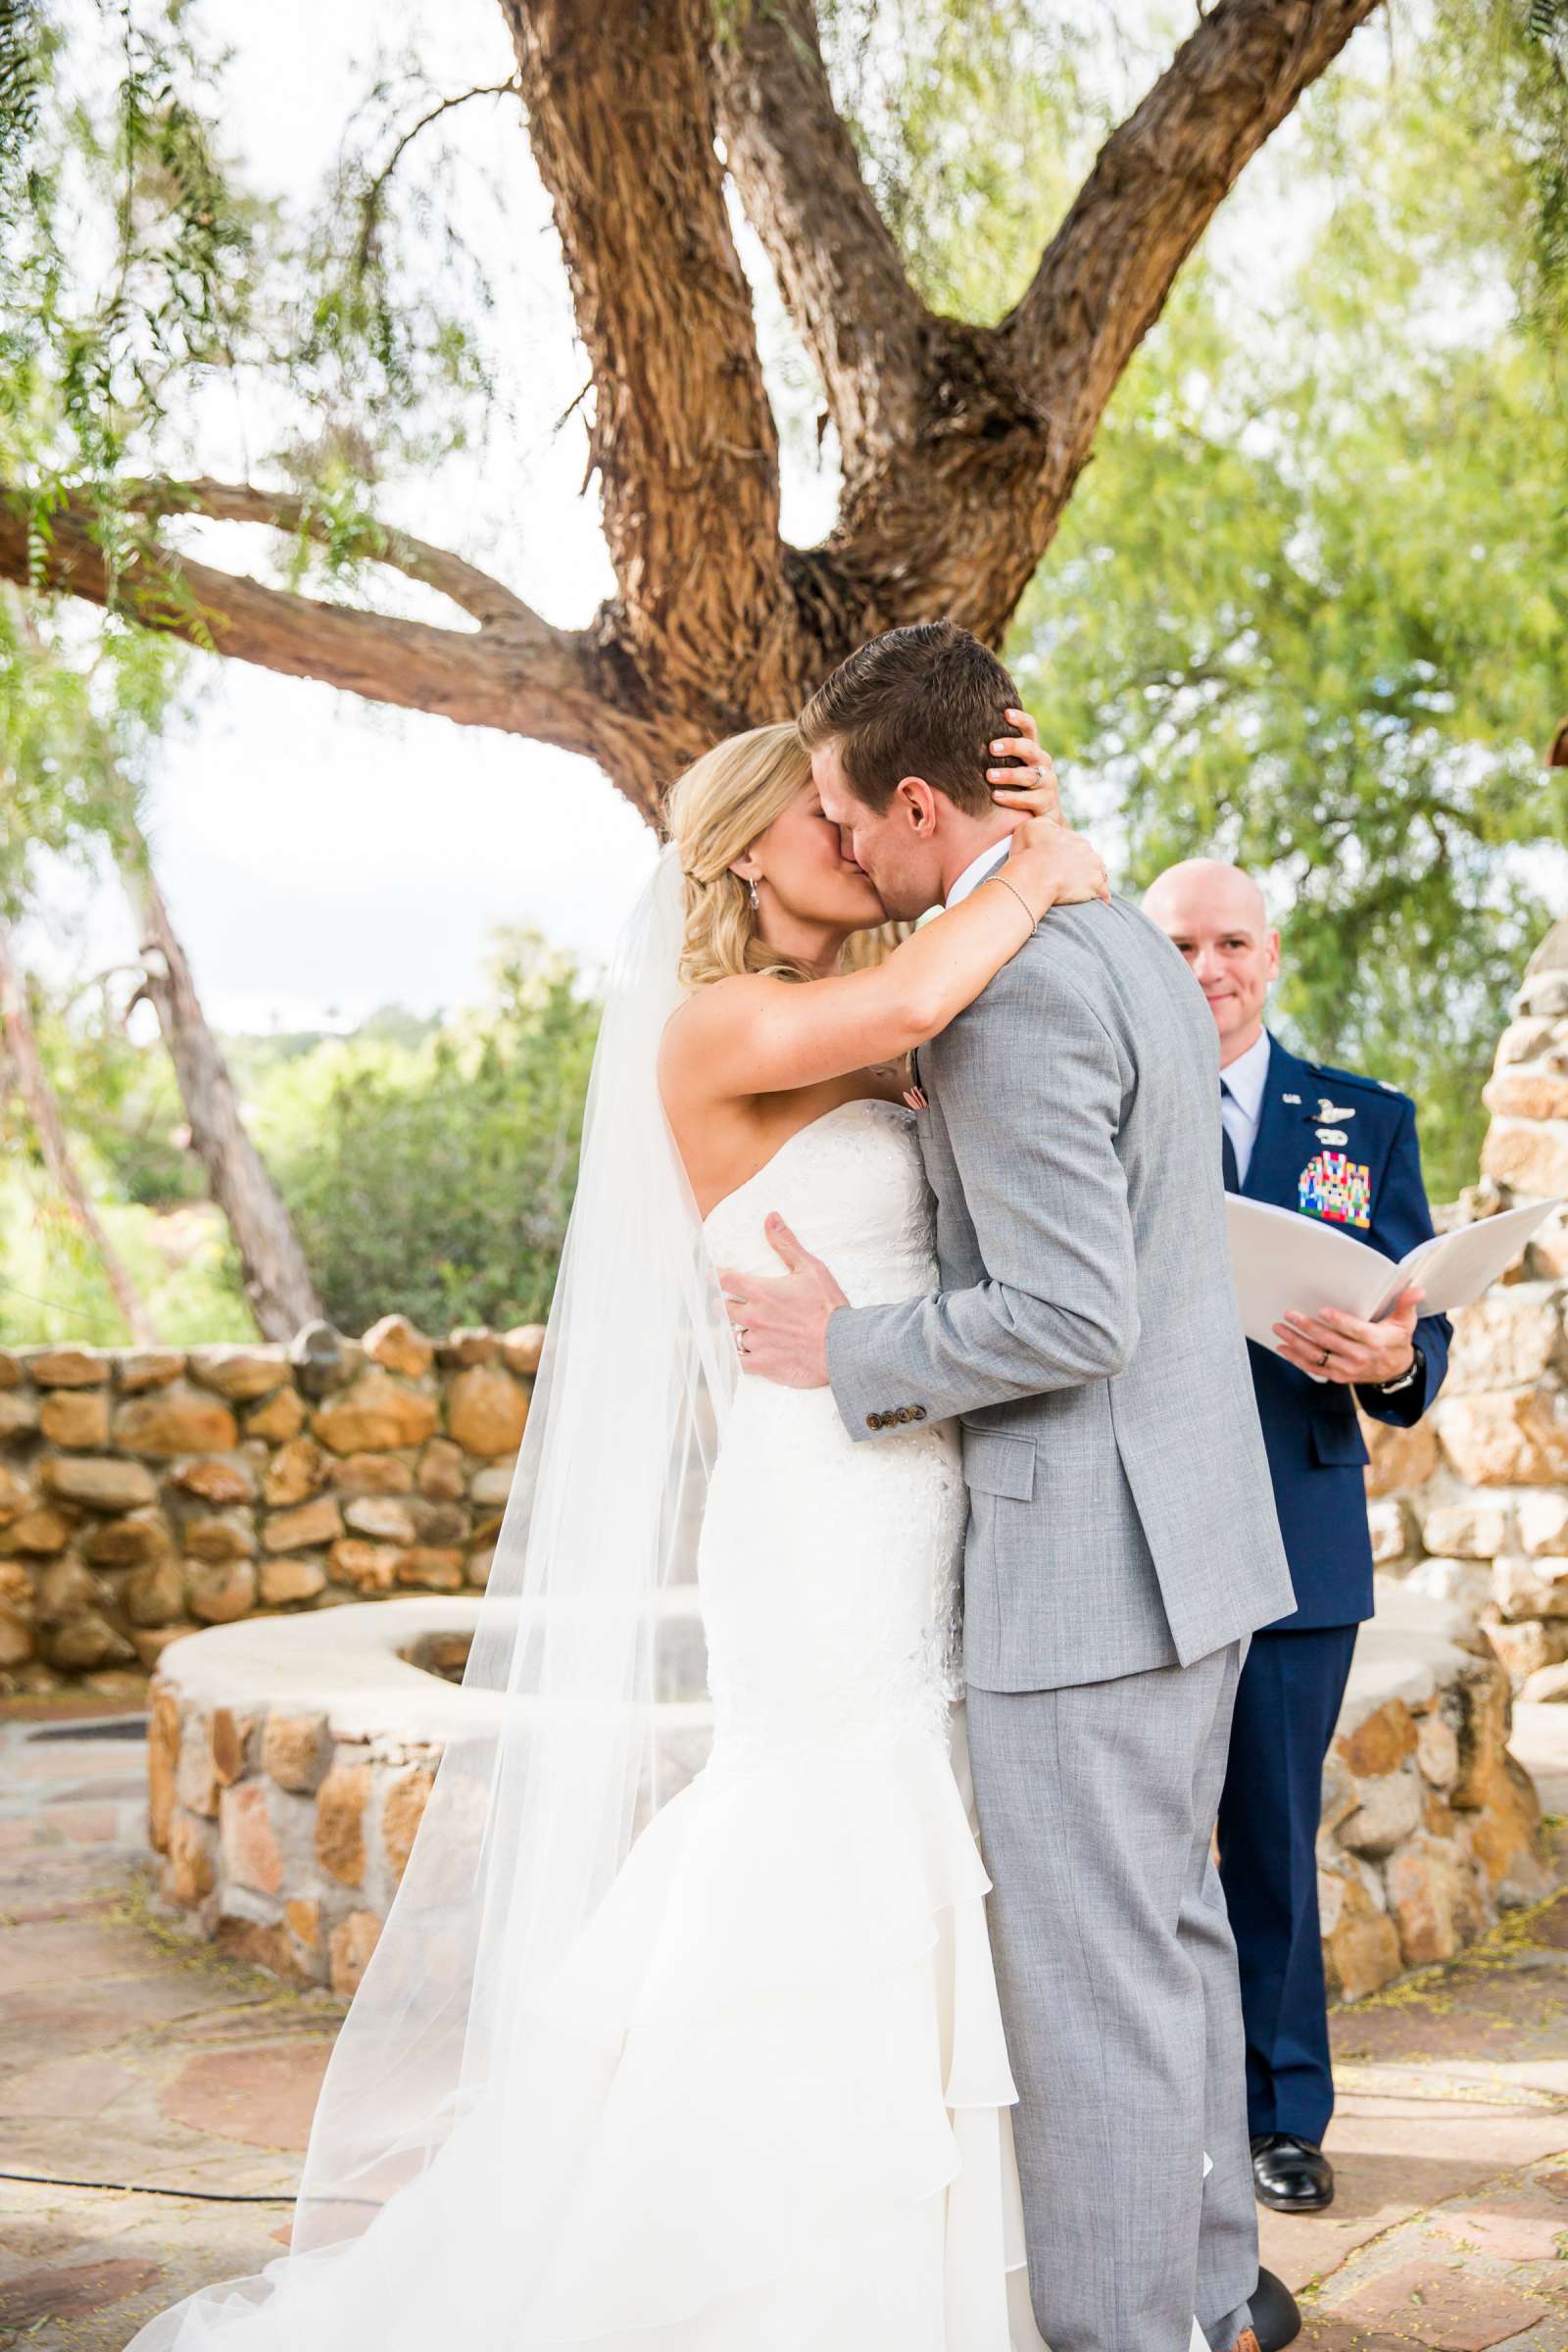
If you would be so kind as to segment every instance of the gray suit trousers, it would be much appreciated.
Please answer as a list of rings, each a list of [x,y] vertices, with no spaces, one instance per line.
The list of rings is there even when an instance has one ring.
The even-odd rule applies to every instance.
[[[982,1844],[994,1888],[988,1906],[1018,2103],[1014,2118],[1033,2308],[1050,2352],[1189,2352],[1194,2313],[1212,2346],[1228,2347],[1246,2325],[1259,2255],[1246,2119],[1243,2030],[1234,1943],[1210,1849],[1244,1642],[1191,1663],[1040,1691],[968,1690],[968,1734]]]

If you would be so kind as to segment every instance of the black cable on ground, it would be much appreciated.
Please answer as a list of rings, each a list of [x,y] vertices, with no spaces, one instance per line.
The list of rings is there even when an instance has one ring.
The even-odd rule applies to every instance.
[[[223,2192],[187,2188],[162,2187],[147,2184],[76,2180],[13,2171],[0,2171],[0,2180],[62,2188],[110,2191],[231,2204],[250,2203],[292,2205],[297,2201],[294,2195],[277,2192]]]

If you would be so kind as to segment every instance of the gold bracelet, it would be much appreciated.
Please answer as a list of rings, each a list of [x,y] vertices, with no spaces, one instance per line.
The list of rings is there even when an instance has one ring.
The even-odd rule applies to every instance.
[[[1002,873],[998,872],[986,877],[986,881],[998,883],[1008,890],[1023,909],[1029,919],[1031,931],[1038,926],[1040,918],[1033,913],[1019,892]]]

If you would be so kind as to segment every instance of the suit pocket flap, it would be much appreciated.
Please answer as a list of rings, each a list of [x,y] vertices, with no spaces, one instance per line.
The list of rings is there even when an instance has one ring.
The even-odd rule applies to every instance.
[[[1320,1414],[1312,1416],[1311,1433],[1313,1449],[1319,1466],[1355,1466],[1367,1464],[1370,1457],[1358,1421],[1354,1414]]]
[[[964,1423],[962,1441],[964,1477],[971,1488],[996,1496],[1024,1501],[1033,1499],[1036,1450],[1036,1440],[1026,1435],[976,1429]]]

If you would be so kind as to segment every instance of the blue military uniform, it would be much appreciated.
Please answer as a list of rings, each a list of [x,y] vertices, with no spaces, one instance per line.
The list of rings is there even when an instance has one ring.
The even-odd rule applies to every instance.
[[[1254,1637],[1239,1685],[1228,1772],[1218,1821],[1220,1869],[1238,1947],[1247,2040],[1250,2133],[1289,2133],[1318,2145],[1334,2109],[1314,1860],[1323,1766],[1348,1675],[1358,1623],[1373,1615],[1373,1573],[1363,1476],[1368,1454],[1354,1408],[1398,1427],[1415,1423],[1434,1400],[1446,1370],[1448,1321],[1423,1316],[1413,1336],[1421,1358],[1414,1381],[1390,1393],[1317,1382],[1268,1349],[1249,1343],[1258,1411],[1298,1607]],[[1324,1218],[1396,1260],[1432,1234],[1411,1100],[1379,1081],[1299,1059],[1271,1038],[1267,1076],[1242,1196]]]

